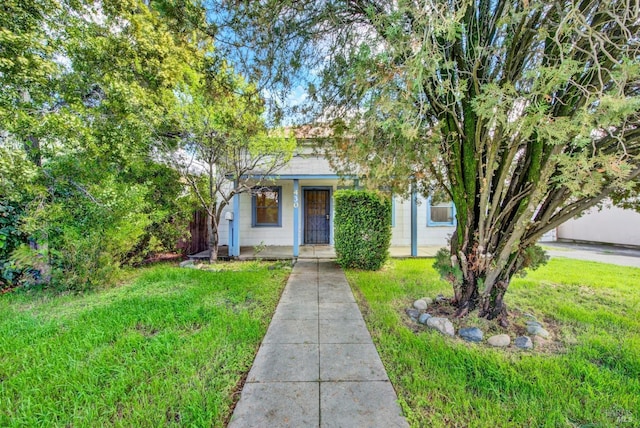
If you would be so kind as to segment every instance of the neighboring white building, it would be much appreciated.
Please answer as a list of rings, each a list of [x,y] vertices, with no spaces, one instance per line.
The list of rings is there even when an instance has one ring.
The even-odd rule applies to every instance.
[[[640,213],[631,210],[619,208],[614,206],[609,206],[601,209],[595,208],[591,208],[581,217],[569,220],[557,228],[557,240],[563,240],[613,244],[640,247]]]
[[[292,160],[254,194],[244,193],[235,197],[233,203],[226,209],[220,229],[220,245],[229,245],[229,256],[239,256],[240,247],[264,245],[275,246],[292,246],[294,256],[298,256],[300,245],[333,245],[334,227],[334,192],[343,188],[354,188],[358,186],[358,177],[340,177],[332,168],[326,158],[313,152],[310,148],[302,146]],[[417,255],[417,248],[424,246],[446,246],[448,239],[455,231],[455,207],[451,204],[432,205],[431,200],[414,193],[411,198],[405,199],[394,197],[392,207],[392,234],[391,247],[411,247],[411,255]]]

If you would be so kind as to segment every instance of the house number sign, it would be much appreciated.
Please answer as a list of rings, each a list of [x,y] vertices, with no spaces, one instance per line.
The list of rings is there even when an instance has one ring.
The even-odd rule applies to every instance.
[[[299,203],[298,192],[296,189],[294,192],[294,203],[293,205],[295,209],[299,208]]]

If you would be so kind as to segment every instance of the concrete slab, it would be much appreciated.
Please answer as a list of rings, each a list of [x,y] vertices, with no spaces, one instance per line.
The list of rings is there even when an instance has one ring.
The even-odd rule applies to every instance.
[[[291,320],[312,319],[318,320],[318,306],[317,302],[306,302],[302,303],[292,302],[284,302],[279,304],[274,315],[273,319],[287,319]]]
[[[340,343],[347,344],[368,344],[373,343],[370,334],[363,320],[354,319],[342,320],[327,320],[321,319],[319,322],[319,340],[321,344],[333,343],[334,344]]]
[[[369,381],[388,380],[386,372],[375,347],[372,343],[367,344],[320,344],[320,377],[321,381]]]
[[[322,285],[329,287],[339,287],[349,289],[348,283],[343,273],[339,275],[332,273],[320,273],[322,280]]]
[[[373,428],[385,428],[392,427],[405,428],[409,426],[402,414],[394,389],[389,382],[381,381],[377,382],[332,382],[322,383],[320,389],[320,403],[321,427],[342,428],[364,427]]]
[[[362,320],[362,316],[356,303],[319,303],[319,319],[339,319],[343,320],[348,319],[353,319]]]
[[[285,289],[280,299],[280,303],[298,303],[296,304],[305,303],[316,303],[318,300],[318,290],[316,286],[309,286],[305,287],[299,287],[299,289],[289,287]]]
[[[318,343],[319,331],[318,321],[314,319],[306,320],[275,320],[271,323],[262,344],[270,343],[291,344],[314,344]]]
[[[640,249],[623,247],[612,245],[602,245],[582,243],[562,242],[544,242],[540,244],[552,258],[561,257],[590,261],[633,267],[640,267]]]
[[[318,381],[319,366],[318,355],[319,350],[317,344],[283,344],[265,343],[260,348],[247,378],[247,382],[275,382]]]
[[[318,298],[320,303],[355,303],[355,299],[350,289],[343,288],[323,286],[319,288],[318,294]]]
[[[247,383],[243,389],[240,400],[227,428],[249,428],[280,427],[317,427],[319,423],[319,384],[315,382],[278,382],[265,384],[253,383]],[[286,407],[281,405],[287,403]]]
[[[428,258],[435,257],[436,253],[441,248],[446,246],[444,245],[440,246],[421,246],[417,248],[417,253],[416,257],[423,258]],[[392,247],[389,249],[390,257],[395,258],[411,258],[411,249],[410,245],[405,247]]]

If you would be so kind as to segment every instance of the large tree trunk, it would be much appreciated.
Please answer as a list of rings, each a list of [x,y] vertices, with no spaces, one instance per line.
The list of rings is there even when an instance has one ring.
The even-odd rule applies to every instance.
[[[503,299],[509,285],[509,281],[498,281],[492,288],[490,292],[485,295],[480,284],[486,278],[479,277],[472,280],[463,279],[463,282],[456,289],[456,296],[453,303],[457,308],[456,316],[461,317],[478,308],[478,315],[489,320],[495,319],[501,325],[506,327],[508,325],[507,312],[507,307]]]
[[[450,258],[451,274],[447,277],[453,285],[454,295],[452,304],[457,307],[456,317],[463,317],[473,311],[478,309],[478,316],[491,320],[496,320],[501,326],[508,326],[507,308],[504,302],[504,296],[509,286],[511,277],[524,267],[537,264],[539,260],[532,261],[524,256],[525,251],[517,247],[514,252],[509,255],[507,263],[502,268],[500,263],[496,264],[491,254],[483,251],[483,247],[475,243],[464,243],[463,247],[468,250],[464,251],[458,249],[458,232],[453,235],[449,252]],[[541,253],[542,262],[545,256]]]

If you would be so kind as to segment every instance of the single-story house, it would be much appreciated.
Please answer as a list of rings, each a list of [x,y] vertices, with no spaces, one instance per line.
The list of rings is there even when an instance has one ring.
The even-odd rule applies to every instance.
[[[236,195],[232,204],[225,208],[220,227],[220,245],[228,245],[230,256],[240,256],[240,247],[274,246],[291,247],[292,257],[298,257],[301,246],[334,245],[334,208],[333,193],[340,189],[358,187],[358,177],[340,177],[325,157],[314,152],[313,147],[302,145],[287,165],[273,176],[255,192]],[[451,203],[432,204],[431,198],[413,192],[410,198],[393,197],[392,210],[392,247],[408,247],[412,256],[418,255],[418,247],[444,247],[455,229],[455,206]]]

